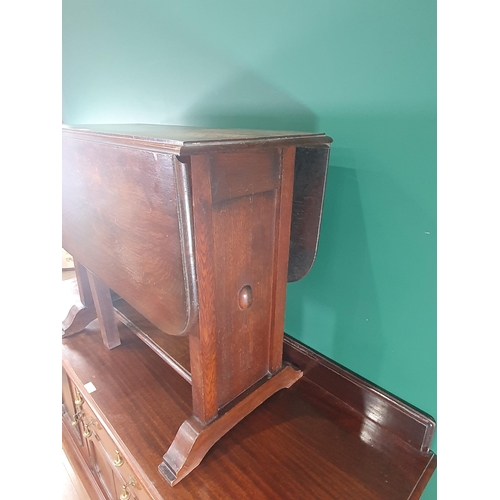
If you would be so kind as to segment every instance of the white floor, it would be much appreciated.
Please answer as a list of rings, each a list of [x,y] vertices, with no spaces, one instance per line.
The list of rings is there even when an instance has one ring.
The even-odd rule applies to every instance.
[[[63,450],[61,450],[62,456],[62,464],[63,468],[62,473],[62,500],[91,500],[78,476],[75,473]]]

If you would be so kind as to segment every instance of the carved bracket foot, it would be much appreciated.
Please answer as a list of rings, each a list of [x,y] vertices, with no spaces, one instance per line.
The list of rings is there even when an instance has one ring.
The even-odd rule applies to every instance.
[[[179,429],[175,438],[158,468],[163,477],[173,486],[180,481],[199,465],[206,454],[215,443],[239,422],[273,394],[282,389],[288,388],[300,378],[303,372],[288,365],[229,410],[207,425],[203,425],[193,416],[186,420]]]
[[[96,308],[93,304],[89,306],[84,306],[81,302],[72,306],[67,316],[62,323],[62,337],[68,337],[81,331],[87,327],[91,322],[97,318],[97,313]]]

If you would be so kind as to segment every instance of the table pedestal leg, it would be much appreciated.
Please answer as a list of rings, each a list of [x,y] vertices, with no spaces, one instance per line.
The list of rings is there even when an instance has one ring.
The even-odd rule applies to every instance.
[[[158,470],[172,487],[198,466],[211,447],[224,435],[245,417],[267,399],[281,389],[288,388],[302,376],[303,372],[287,365],[241,401],[211,422],[205,425],[193,416],[188,419],[181,425],[173,442],[163,458],[163,462],[159,465]]]
[[[75,269],[80,298],[80,302],[72,306],[67,316],[62,323],[63,338],[70,336],[83,330],[93,321],[98,318],[104,343],[109,350],[121,344],[116,322],[110,290],[105,284],[83,266],[79,262],[75,261]]]
[[[74,259],[75,270],[78,287],[80,302],[72,306],[67,316],[62,323],[63,338],[70,336],[81,331],[87,327],[87,325],[97,318],[96,308],[93,300],[86,268]]]
[[[92,273],[88,271],[88,278],[92,295],[96,308],[97,315],[99,322],[103,342],[109,350],[120,345],[121,343],[117,325],[110,289],[99,279]]]

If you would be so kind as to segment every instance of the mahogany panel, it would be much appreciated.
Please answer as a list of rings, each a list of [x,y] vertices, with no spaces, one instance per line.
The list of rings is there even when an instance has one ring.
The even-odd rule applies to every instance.
[[[269,338],[271,326],[271,312],[273,297],[274,220],[276,209],[276,190],[217,203],[213,211],[215,262],[218,276],[215,293],[217,336],[218,396],[219,406],[224,405],[269,372]],[[244,287],[250,287],[252,291],[252,303],[248,308],[242,309],[239,304],[240,294]]]
[[[312,266],[316,257],[326,181],[330,148],[327,144],[314,147],[296,147],[294,174],[292,220],[290,240],[290,254],[288,272],[288,282],[298,281],[308,273]]]
[[[306,378],[340,400],[364,418],[370,420],[387,429],[411,446],[424,453],[429,453],[436,425],[433,418],[349,370],[306,347],[290,337],[285,337],[284,350],[284,359],[303,370]]]
[[[224,153],[210,155],[210,169],[212,213],[211,222],[215,268],[215,307],[217,346],[217,390],[219,407],[223,406],[267,374],[279,370],[282,365],[282,344],[286,278],[293,181],[294,147],[283,150],[266,148],[262,150]]]
[[[248,152],[236,152],[222,153],[211,155],[211,176],[212,200],[214,204],[221,201],[272,190],[279,186],[280,167],[279,150],[275,148]]]
[[[181,334],[188,328],[196,310],[196,302],[190,287],[193,277],[189,275],[190,266],[184,261],[193,257],[182,249],[183,238],[180,229],[178,182],[182,181],[176,178],[174,159],[169,155],[82,140],[63,136],[63,247],[80,262],[161,329],[170,334]],[[190,221],[181,222],[189,225]]]
[[[199,319],[197,335],[190,335],[190,361],[192,380],[193,413],[201,422],[206,423],[216,418],[218,410],[217,379],[217,372],[216,355],[217,357],[215,294],[216,279],[215,270],[215,256],[213,236],[212,209],[212,192],[210,178],[210,160],[207,155],[191,157],[190,167],[192,190],[193,216],[196,270],[199,295]]]
[[[272,373],[280,369],[283,363],[283,340],[284,330],[287,276],[290,242],[290,234],[292,210],[295,148],[289,147],[281,149],[281,183],[277,195],[277,214],[275,221],[276,240],[273,267],[273,295],[271,311],[270,358],[269,365]]]

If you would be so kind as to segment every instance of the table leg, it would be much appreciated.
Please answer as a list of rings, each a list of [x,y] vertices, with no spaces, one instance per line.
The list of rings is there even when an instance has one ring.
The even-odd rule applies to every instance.
[[[109,350],[120,345],[121,343],[117,325],[110,289],[96,276],[92,273],[88,271],[87,274],[93,301],[94,302],[101,331],[103,342]]]
[[[99,323],[104,344],[109,350],[121,344],[116,322],[110,289],[98,278],[77,261],[75,261],[75,270],[80,298],[80,302],[72,306],[67,316],[62,324],[63,337],[68,337],[85,329],[94,319],[99,319]]]
[[[74,259],[76,277],[80,298],[80,302],[72,306],[62,324],[63,337],[67,337],[79,332],[86,328],[88,324],[97,318],[97,313],[92,296],[86,268]]]
[[[218,440],[262,403],[279,390],[291,387],[304,373],[287,364],[285,367],[226,412],[221,414],[217,419],[205,425],[193,416],[183,422],[172,443],[158,468],[163,477],[173,486],[179,482],[195,468],[197,467],[210,449]]]

